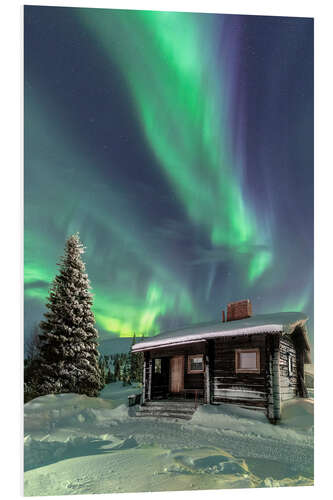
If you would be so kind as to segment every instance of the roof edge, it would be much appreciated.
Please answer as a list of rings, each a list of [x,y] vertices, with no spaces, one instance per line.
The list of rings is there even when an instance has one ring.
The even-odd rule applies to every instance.
[[[170,346],[170,344],[178,345],[179,344],[186,343],[214,338],[232,336],[249,335],[259,333],[267,333],[269,334],[286,332],[284,325],[278,324],[274,324],[270,325],[262,325],[245,328],[230,330],[226,332],[220,331],[196,334],[162,339],[155,340],[157,341],[140,342],[132,346],[132,351],[137,352],[149,349],[149,348]]]

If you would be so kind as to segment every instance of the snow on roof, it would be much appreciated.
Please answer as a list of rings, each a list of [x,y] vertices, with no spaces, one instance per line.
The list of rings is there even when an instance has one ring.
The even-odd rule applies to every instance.
[[[132,348],[133,351],[139,351],[153,348],[180,344],[209,339],[209,338],[266,333],[264,334],[279,333],[286,334],[290,333],[298,326],[303,327],[308,319],[304,313],[296,312],[284,312],[278,313],[256,315],[245,319],[226,322],[213,322],[196,324],[183,327],[177,330],[167,331],[159,334],[148,341],[138,342]]]

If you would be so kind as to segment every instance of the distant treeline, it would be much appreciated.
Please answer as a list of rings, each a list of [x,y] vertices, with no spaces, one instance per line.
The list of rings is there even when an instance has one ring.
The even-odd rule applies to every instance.
[[[129,353],[116,353],[108,355],[100,355],[98,364],[102,382],[102,387],[109,383],[120,381],[125,385],[129,385],[133,383],[142,383],[143,373],[143,353],[133,353],[130,348]],[[39,385],[40,367],[40,357],[39,353],[40,341],[40,331],[38,325],[34,329],[32,337],[27,343],[25,347],[26,355],[24,361],[24,403],[43,394],[40,389]],[[134,333],[132,344],[136,343],[136,336]]]
[[[122,381],[124,385],[129,385],[133,383],[141,383],[143,375],[143,353],[133,353],[130,348],[129,353],[119,353],[107,355],[101,355],[99,359],[99,363],[101,371],[104,377],[104,383],[106,384],[118,381]],[[134,333],[132,345],[137,341]]]

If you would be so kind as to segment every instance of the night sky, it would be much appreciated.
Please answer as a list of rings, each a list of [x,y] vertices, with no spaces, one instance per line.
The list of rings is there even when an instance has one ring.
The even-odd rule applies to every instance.
[[[221,319],[221,309],[230,301],[251,298],[254,314],[283,311],[303,311],[310,316],[309,333],[313,336],[313,19],[224,15],[26,6],[24,10],[25,32],[24,108],[25,116],[25,336],[29,335],[45,311],[45,300],[67,237],[78,230],[86,248],[85,260],[94,295],[94,310],[101,340],[113,336],[152,335],[162,330],[193,323]]]

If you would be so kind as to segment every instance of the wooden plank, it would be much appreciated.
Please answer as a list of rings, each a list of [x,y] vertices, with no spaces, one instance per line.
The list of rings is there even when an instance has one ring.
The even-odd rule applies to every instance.
[[[205,362],[204,383],[204,401],[206,404],[210,403],[210,363],[208,351],[208,346],[206,346],[205,355]]]
[[[237,400],[266,400],[266,394],[262,392],[254,391],[243,389],[244,390],[238,389],[214,389],[214,397]]]
[[[266,377],[265,375],[267,399],[267,416],[272,423],[276,423],[281,417],[281,405],[280,382],[280,335],[278,334],[267,336],[266,343],[266,365],[265,369]]]
[[[286,389],[284,389],[280,391],[281,397],[282,398],[286,395],[291,395],[295,396],[296,394],[294,393],[296,393],[295,389],[292,388],[288,389],[284,388]]]
[[[247,377],[248,374],[221,375],[216,376],[214,373],[214,379],[215,383],[220,383],[224,385],[234,383],[242,384],[243,383],[245,384],[250,383],[251,385],[255,385],[255,384],[263,386],[265,385],[265,380],[264,376],[260,375],[254,378],[254,374],[249,374],[253,376]]]
[[[194,354],[203,354],[206,342],[207,341],[199,341],[194,343],[188,344],[179,345],[170,347],[167,346],[159,348],[154,349],[149,351],[152,357],[157,358],[170,357],[179,355]]]
[[[170,361],[171,378],[171,382],[170,391],[176,393],[182,391],[184,388],[184,356],[173,356]]]
[[[280,357],[279,342],[277,341],[273,351],[272,363],[273,375],[272,379],[273,389],[273,409],[274,417],[275,421],[280,420],[281,416],[281,406],[280,383]]]
[[[148,390],[147,399],[150,400],[151,400],[151,396],[152,382],[152,359],[149,359],[148,362]]]
[[[236,380],[251,380],[253,383],[257,381],[259,383],[264,383],[265,378],[264,376],[264,372],[259,374],[255,373],[240,373],[236,374],[235,372],[225,372],[221,370],[214,370],[214,377],[220,379],[221,381]]]
[[[267,412],[267,408],[264,406],[254,406],[249,403],[240,402],[240,403],[222,401],[216,401],[218,402],[214,402],[214,404],[218,405],[222,403],[225,404],[232,404],[232,405],[240,408],[249,409],[260,412],[265,413]]]
[[[301,374],[299,374],[300,393],[300,396],[304,398],[307,398],[308,396],[308,392],[304,382],[304,380]]]
[[[204,373],[196,374],[189,374],[185,372],[184,379],[184,387],[185,389],[198,388],[202,388],[203,390],[204,384]]]
[[[239,374],[227,372],[227,373],[220,370],[214,370],[213,375],[214,379],[218,379],[221,383],[226,383],[230,382],[237,381],[254,384],[256,383],[264,385],[265,381],[265,375],[264,370],[261,374],[248,373],[244,374]]]
[[[265,343],[266,334],[264,333],[254,333],[256,334],[252,334],[237,336],[232,336],[216,338],[215,340],[215,344],[216,346],[227,345],[231,343],[237,343],[256,342],[260,342]]]
[[[295,344],[291,338],[285,335],[281,337],[280,346],[281,349],[283,349],[287,347],[288,349],[290,348],[294,348],[295,350]]]
[[[145,352],[144,356],[143,371],[143,384],[142,399],[142,403],[144,403],[146,399],[146,369],[147,357]]]
[[[214,403],[223,403],[234,404],[242,406],[249,406],[265,408],[267,407],[267,405],[266,401],[260,400],[255,400],[251,399],[247,400],[240,399],[240,400],[235,399],[231,400],[226,398],[216,397],[214,397]]]
[[[296,395],[295,391],[290,391],[292,392],[282,392],[281,395],[281,400],[284,401],[288,400],[293,399],[297,396]]]
[[[266,386],[262,385],[246,384],[240,384],[236,383],[230,384],[222,384],[218,383],[218,384],[213,383],[213,386],[214,390],[222,390],[227,389],[231,387],[239,388],[245,388],[248,390],[252,390],[265,393],[266,395]]]

